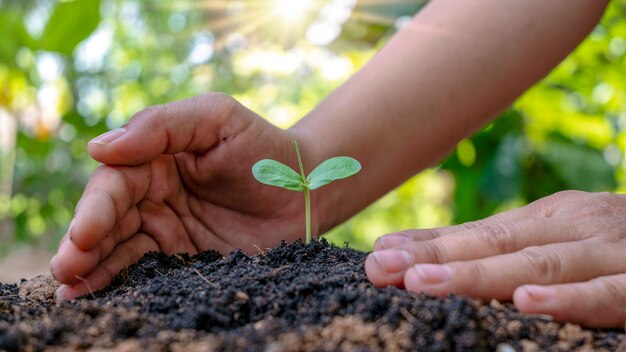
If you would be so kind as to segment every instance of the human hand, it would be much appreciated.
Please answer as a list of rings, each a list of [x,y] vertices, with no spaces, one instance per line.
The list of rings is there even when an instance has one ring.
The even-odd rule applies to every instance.
[[[626,195],[564,191],[542,199],[522,208],[502,213],[483,220],[445,228],[404,231],[383,236],[376,241],[374,252],[368,256],[365,266],[368,277],[377,286],[402,286],[411,291],[443,296],[452,293],[485,299],[512,300],[520,312],[552,315],[556,321],[569,321],[591,327],[623,327],[626,319]]]
[[[76,208],[75,216],[50,265],[53,276],[63,284],[56,293],[57,300],[70,299],[107,286],[119,271],[136,262],[148,251],[163,251],[168,254],[184,252],[193,254],[203,250],[215,249],[224,254],[239,247],[251,253],[263,247],[275,246],[282,240],[295,239],[304,233],[304,204],[297,194],[262,185],[254,180],[251,171],[252,163],[269,157],[296,165],[296,156],[290,141],[294,137],[266,122],[231,98],[221,94],[208,94],[202,96],[146,109],[136,114],[123,129],[111,131],[91,141],[88,147],[90,156],[106,165],[99,167],[90,180]],[[301,139],[305,161],[312,158],[307,142]],[[314,210],[313,229],[318,226]]]

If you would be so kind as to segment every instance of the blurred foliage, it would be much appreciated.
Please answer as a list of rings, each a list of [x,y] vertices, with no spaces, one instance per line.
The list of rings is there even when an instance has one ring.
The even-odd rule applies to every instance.
[[[118,0],[0,0],[0,108],[17,122],[15,145],[0,142],[0,225],[11,223],[11,233],[0,233],[0,249],[6,252],[11,246],[26,244],[54,247],[70,221],[74,207],[96,163],[87,157],[85,142],[104,131],[120,126],[134,113],[147,106],[172,101],[212,91],[229,93],[276,125],[287,128],[314,107],[321,99],[362,66],[399,27],[425,4],[421,1],[323,0],[160,1]],[[438,167],[422,172],[328,235],[336,243],[350,242],[353,247],[369,249],[377,235],[406,228],[439,226],[477,219],[529,202],[562,189],[626,191],[626,175],[623,154],[626,149],[626,0],[612,1],[602,21],[589,38],[550,75],[519,99],[510,110],[472,137],[460,142],[456,150]],[[11,183],[12,192],[2,191],[3,180]],[[0,120],[0,128],[6,133],[11,125]]]

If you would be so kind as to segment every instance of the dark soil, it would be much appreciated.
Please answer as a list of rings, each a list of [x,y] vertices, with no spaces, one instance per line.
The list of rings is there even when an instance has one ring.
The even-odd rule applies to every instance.
[[[308,245],[296,242],[251,257],[237,250],[224,257],[215,252],[207,252],[191,257],[184,255],[168,256],[158,253],[149,253],[138,263],[119,275],[110,288],[77,300],[57,305],[51,301],[52,286],[46,282],[23,282],[21,286],[0,284],[0,350],[109,350],[132,351],[142,349],[146,351],[170,350],[175,351],[336,351],[403,351],[524,350],[528,351],[551,350],[617,350],[624,331],[606,331],[586,330],[577,325],[552,323],[548,317],[519,314],[510,304],[486,303],[455,296],[440,299],[414,294],[395,288],[376,288],[367,281],[363,268],[365,253],[334,247],[322,240]]]

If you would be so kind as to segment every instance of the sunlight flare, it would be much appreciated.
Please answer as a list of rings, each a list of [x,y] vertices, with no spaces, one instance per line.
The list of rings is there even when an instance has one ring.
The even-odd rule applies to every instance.
[[[275,0],[273,6],[273,10],[279,18],[286,22],[293,23],[297,22],[305,18],[308,13],[313,9],[314,9],[316,4],[314,0]]]

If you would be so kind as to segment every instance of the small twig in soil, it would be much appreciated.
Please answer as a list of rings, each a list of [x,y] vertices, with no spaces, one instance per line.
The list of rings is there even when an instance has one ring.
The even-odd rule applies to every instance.
[[[196,269],[194,269],[195,273],[204,281],[208,284],[213,287],[218,287],[218,285],[214,283],[213,283],[200,272]]]
[[[265,250],[264,252],[257,244],[252,244],[256,249],[257,247],[257,249],[261,255],[266,256]]]
[[[162,276],[165,276],[165,274],[164,274],[157,269],[155,267],[155,271]]]
[[[418,319],[409,312],[406,308],[402,307],[401,309],[400,307],[400,312],[410,323],[414,324],[419,321],[418,320]]]
[[[80,276],[79,275],[75,275],[75,278],[84,282],[87,287],[92,298],[92,299],[96,299],[96,298],[90,285],[88,281]]]

